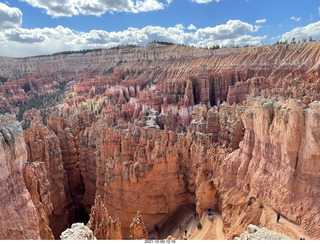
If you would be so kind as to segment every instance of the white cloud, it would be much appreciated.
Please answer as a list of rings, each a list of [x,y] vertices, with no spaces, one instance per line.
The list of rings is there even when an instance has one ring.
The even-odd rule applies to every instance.
[[[197,28],[192,24],[190,24],[187,29],[190,30],[196,30]]]
[[[253,32],[257,31],[260,27],[261,26],[254,26],[245,22],[243,22],[239,20],[229,20],[226,24],[215,26],[217,27],[207,27],[203,29],[198,29],[196,33],[197,39],[210,39],[214,40],[231,39],[238,37],[248,32]]]
[[[131,27],[125,30],[116,32],[109,32],[102,30],[93,30],[89,32],[77,32],[65,27],[59,26],[55,28],[34,29],[14,28],[0,31],[0,56],[12,56],[19,57],[51,53],[69,50],[78,50],[92,48],[108,48],[119,45],[125,45],[129,44],[144,45],[154,40],[165,41],[203,47],[207,46],[218,45],[228,46],[229,45],[246,45],[244,44],[255,45],[260,44],[265,37],[259,36],[254,37],[247,33],[256,32],[259,27],[237,20],[230,20],[225,24],[212,27],[202,28],[192,32],[188,31],[181,23],[167,28],[159,26],[147,26],[140,29]],[[193,28],[191,24],[188,29]]]
[[[294,17],[293,15],[290,19],[298,22],[301,21],[301,17]]]
[[[21,0],[29,4],[34,7],[40,8],[45,10],[47,14],[56,18],[62,16],[69,17],[80,14],[87,15],[94,15],[99,16],[107,12],[128,12],[137,13],[141,12],[154,11],[163,9],[167,5],[157,0],[116,0],[118,1],[110,0],[49,0],[51,1],[43,0]],[[173,0],[161,0],[169,5]]]
[[[0,2],[0,29],[13,28],[18,27],[21,25],[22,21],[22,12],[17,8],[12,8],[3,3]]]
[[[75,1],[65,0],[52,0],[48,1],[44,0],[20,0],[26,2],[32,6],[35,7],[45,9],[47,14],[52,16],[55,17],[66,16],[70,17],[73,15],[78,15],[79,13],[75,5]]]
[[[253,45],[257,45],[261,44],[263,40],[267,38],[267,36],[259,36],[255,37],[250,35],[242,35],[235,38],[219,40],[219,41],[204,40],[199,42],[198,45],[198,46],[203,47],[207,46],[208,47],[215,45],[225,46],[236,46]]]
[[[192,0],[192,2],[197,2],[195,3],[202,4],[212,2],[212,0]],[[216,1],[219,2],[219,1],[220,0]]]
[[[199,4],[209,3],[213,1],[214,0],[192,0],[192,2],[195,2]],[[217,3],[221,1],[222,0],[215,0],[216,3],[217,1]]]
[[[282,35],[282,39],[291,41],[293,37],[294,38],[299,39],[307,38],[307,40],[310,36],[314,38],[312,39],[316,39],[319,40],[320,38],[320,21],[318,22],[312,23],[306,26],[302,27],[298,27]]]
[[[137,12],[143,12],[154,11],[164,9],[164,5],[156,0],[146,0],[142,1],[138,0],[136,3],[136,4],[135,8]]]
[[[267,22],[267,20],[265,19],[259,19],[254,22],[258,24]]]

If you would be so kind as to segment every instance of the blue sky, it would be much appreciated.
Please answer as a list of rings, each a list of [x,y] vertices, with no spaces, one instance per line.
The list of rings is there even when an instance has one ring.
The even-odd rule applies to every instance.
[[[117,0],[9,0],[5,1],[0,0],[0,55],[18,57],[52,53],[67,50],[75,50],[91,48],[107,48],[112,46],[130,44],[143,45],[152,40],[160,40],[205,47],[215,45],[225,46],[234,45],[250,45],[271,44],[279,40],[286,39],[290,40],[294,37],[298,39],[313,37],[315,39],[320,39],[320,1],[308,0]]]

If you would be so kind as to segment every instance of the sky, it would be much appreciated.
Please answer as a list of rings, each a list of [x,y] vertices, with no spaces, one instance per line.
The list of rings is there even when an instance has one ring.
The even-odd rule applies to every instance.
[[[313,39],[320,40],[320,1],[316,0],[116,0],[0,0],[0,56],[21,57],[54,53],[62,51],[102,48],[131,44],[142,46],[153,40],[164,41],[201,47],[210,47],[214,45],[227,46],[235,46],[272,44],[279,40],[302,40],[311,36]]]

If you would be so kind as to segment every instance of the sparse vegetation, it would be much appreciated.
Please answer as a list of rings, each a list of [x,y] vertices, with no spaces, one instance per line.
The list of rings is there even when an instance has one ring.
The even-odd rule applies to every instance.
[[[74,51],[64,51],[56,53],[54,54],[65,54],[65,55],[78,53],[83,54],[90,53],[88,52],[100,51],[103,49],[99,48],[97,49],[86,49]]]
[[[35,94],[33,98],[32,98],[24,104],[20,106],[20,108],[16,115],[16,117],[18,121],[22,121],[22,119],[24,112],[29,110],[33,108],[39,109],[43,109],[49,107],[55,106],[56,104],[60,103],[64,100],[65,96],[65,87],[68,81],[64,81],[59,83],[58,89],[55,93],[49,94],[40,94],[42,95]]]
[[[255,197],[249,197],[249,199],[247,203],[247,206],[250,206],[251,205],[254,198]]]
[[[264,207],[262,202],[259,203],[259,208],[262,209]]]
[[[1,76],[0,77],[0,82],[3,83],[7,82],[8,78]]]
[[[138,47],[137,45],[133,44],[130,44],[126,45],[119,45],[109,48],[111,49],[115,49],[119,50],[121,48],[125,48],[125,47],[129,48],[133,48]]]
[[[112,74],[113,74],[114,70],[114,66],[112,66],[106,70],[103,74],[103,75]]]
[[[155,40],[151,42],[156,43],[164,45],[177,45],[175,43],[171,42],[163,41],[159,41]]]
[[[200,222],[198,222],[197,225],[197,229],[200,229],[198,230],[202,229],[202,226]]]

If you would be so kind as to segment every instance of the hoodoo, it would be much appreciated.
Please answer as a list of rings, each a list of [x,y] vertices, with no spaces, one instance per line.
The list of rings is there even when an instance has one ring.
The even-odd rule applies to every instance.
[[[7,80],[0,87],[0,127],[0,189],[0,239],[155,239],[160,238],[179,239],[239,239],[269,238],[298,239],[302,236],[312,239],[320,239],[320,61],[320,42],[236,48],[206,49],[186,46],[149,43],[146,47],[126,46],[116,48],[30,57],[22,59],[8,58],[0,59],[0,76]],[[282,215],[277,223],[277,213]]]

